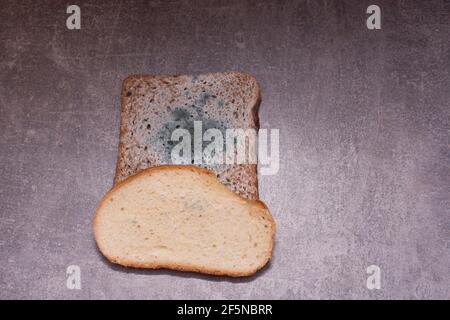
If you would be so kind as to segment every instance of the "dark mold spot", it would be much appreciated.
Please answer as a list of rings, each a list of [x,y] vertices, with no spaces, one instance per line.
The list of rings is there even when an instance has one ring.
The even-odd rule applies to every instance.
[[[172,141],[171,139],[173,131],[177,129],[185,129],[190,133],[191,139],[191,159],[193,159],[194,141],[194,121],[202,121],[202,135],[207,130],[211,128],[219,129],[225,137],[225,132],[226,126],[222,122],[211,119],[205,119],[203,110],[199,106],[194,106],[194,110],[190,108],[188,110],[177,107],[170,114],[169,121],[163,124],[162,128],[157,133],[159,148],[158,148],[164,156],[163,157],[164,162],[168,163],[172,163],[171,158],[172,147],[178,144],[178,141]],[[203,149],[212,142],[207,141],[203,143]],[[156,143],[153,141],[148,139],[147,143]],[[225,138],[224,140],[225,145]]]
[[[200,107],[204,107],[206,104],[208,99],[212,97],[211,96],[209,93],[203,92],[205,93],[202,93],[197,101],[197,103]]]
[[[173,121],[183,121],[189,117],[189,113],[185,110],[178,108],[177,108],[171,113],[171,117]]]

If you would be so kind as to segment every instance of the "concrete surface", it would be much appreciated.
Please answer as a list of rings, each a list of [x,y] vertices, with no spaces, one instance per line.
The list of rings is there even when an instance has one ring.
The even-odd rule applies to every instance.
[[[65,27],[67,1],[0,1],[0,210],[0,298],[100,298],[353,298],[449,298],[450,182],[449,166],[450,94],[450,6],[448,1],[283,1],[105,1],[73,1],[81,7],[82,29],[71,31]],[[260,177],[261,198],[268,204],[278,224],[275,252],[270,266],[253,278],[236,280],[167,271],[136,271],[110,265],[99,254],[92,238],[91,217],[99,199],[111,187],[118,141],[119,91],[122,79],[132,73],[198,73],[224,70],[247,70],[260,81],[262,89],[261,127],[280,129],[281,167],[278,175]],[[382,30],[370,31],[365,26],[367,6],[374,3],[382,7]],[[366,289],[366,267],[373,264],[381,267],[381,290]],[[77,264],[81,269],[81,291],[66,288],[66,267]]]

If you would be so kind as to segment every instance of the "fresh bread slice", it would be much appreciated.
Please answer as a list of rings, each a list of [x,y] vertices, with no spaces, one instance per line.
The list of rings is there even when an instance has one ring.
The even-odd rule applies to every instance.
[[[172,164],[171,155],[172,148],[176,143],[170,140],[172,132],[178,128],[187,129],[193,137],[194,121],[202,121],[204,131],[210,128],[220,129],[224,137],[226,128],[241,129],[259,129],[258,111],[260,100],[260,91],[258,83],[252,76],[241,72],[224,72],[192,76],[184,75],[168,76],[134,75],[124,80],[121,95],[121,113],[119,149],[114,182],[120,182],[129,176],[149,167],[168,164]],[[221,165],[198,165],[213,171],[219,178],[221,182],[237,193],[249,199],[258,199],[257,164],[223,164]]]
[[[237,277],[252,275],[266,264],[271,257],[275,228],[275,224],[269,211],[262,201],[245,199],[229,190],[208,170],[192,166],[181,166],[169,165],[154,167],[143,171],[119,183],[104,196],[96,211],[93,222],[94,236],[100,251],[111,262],[129,267],[159,269],[163,268]]]

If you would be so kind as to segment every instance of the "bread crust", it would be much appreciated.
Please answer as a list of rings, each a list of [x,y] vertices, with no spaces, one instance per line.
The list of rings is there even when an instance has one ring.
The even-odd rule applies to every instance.
[[[125,160],[125,148],[127,147],[124,141],[127,133],[127,122],[125,118],[127,114],[125,107],[127,104],[127,88],[129,88],[133,82],[140,80],[146,81],[157,78],[162,79],[167,78],[188,77],[188,75],[162,75],[140,74],[129,75],[123,82],[121,87],[120,110],[120,124],[119,135],[118,154],[116,162],[114,179],[112,183],[116,184],[123,179],[124,174],[121,169],[121,165]],[[234,176],[234,175],[238,176],[240,171],[245,171],[246,176],[250,182],[249,186],[252,190],[245,192],[241,192],[238,190],[233,190],[231,186],[228,187],[233,191],[249,199],[259,199],[257,165],[255,164],[247,164],[239,165],[235,164],[231,169],[231,175],[230,180],[236,184],[241,183],[240,179]],[[228,71],[230,72],[212,73],[205,73],[200,76],[229,75],[239,75],[248,78],[255,82],[256,86],[254,94],[256,95],[255,103],[251,105],[249,113],[251,117],[250,125],[249,128],[253,128],[258,131],[260,126],[258,114],[261,101],[261,92],[259,82],[247,72]],[[163,165],[167,163],[158,163],[155,165]]]
[[[228,189],[231,195],[244,201],[253,206],[257,206],[264,210],[260,211],[264,219],[268,222],[270,237],[271,241],[265,256],[261,263],[253,268],[245,271],[241,271],[209,268],[191,264],[182,264],[157,262],[141,263],[137,263],[134,261],[110,255],[103,249],[97,233],[98,227],[98,220],[99,212],[105,202],[116,190],[142,176],[149,176],[155,173],[166,170],[188,170],[202,174],[207,174],[218,181],[216,175],[209,170],[191,165],[163,165],[148,168],[119,182],[110,189],[104,196],[97,207],[93,219],[93,232],[94,238],[101,253],[112,263],[128,267],[144,269],[168,269],[187,272],[193,272],[218,276],[242,277],[247,276],[251,276],[264,267],[268,263],[271,258],[274,245],[274,238],[276,226],[275,222],[267,207],[262,201],[258,200],[249,199],[242,197]]]

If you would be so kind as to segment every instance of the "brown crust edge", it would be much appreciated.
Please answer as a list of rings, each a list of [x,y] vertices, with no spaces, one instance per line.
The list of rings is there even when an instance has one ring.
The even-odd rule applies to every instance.
[[[128,82],[129,82],[141,77],[143,77],[139,75],[131,75],[123,80],[121,88],[120,99],[120,116],[119,131],[118,154],[116,162],[115,172],[113,180],[113,184],[116,185],[118,182],[118,180],[120,169],[119,167],[124,155],[124,148],[123,137],[125,133],[125,125],[123,117],[125,104],[126,95],[125,93],[127,86]],[[149,74],[148,77],[152,77]]]
[[[254,275],[258,271],[264,267],[271,259],[274,245],[274,240],[276,225],[274,220],[267,207],[262,201],[249,199],[243,197],[235,193],[222,184],[212,172],[206,169],[190,165],[162,165],[148,168],[119,182],[103,196],[95,211],[92,224],[93,228],[93,233],[95,241],[100,252],[112,263],[128,267],[143,269],[168,269],[187,272],[193,272],[218,276],[242,277]],[[261,264],[252,269],[247,271],[237,272],[233,270],[217,269],[207,269],[209,268],[194,265],[166,263],[136,263],[132,261],[109,255],[103,250],[97,236],[97,222],[99,211],[110,194],[123,186],[140,177],[150,175],[161,170],[188,170],[203,174],[207,174],[218,182],[232,195],[243,200],[251,205],[258,206],[264,209],[264,217],[269,221],[271,237],[270,245],[265,258]]]
[[[261,96],[261,90],[260,85],[256,78],[249,74],[250,73],[242,72],[244,74],[252,79],[256,83],[257,89],[256,87],[257,93],[256,91],[257,96],[256,97],[255,102],[251,108],[250,111],[253,117],[253,121],[255,126],[255,130],[257,131],[259,136],[260,123],[258,115],[262,99]],[[254,176],[255,180],[256,188],[255,194],[253,196],[257,199],[259,199],[259,188],[258,173],[257,164],[251,165],[251,166]]]

